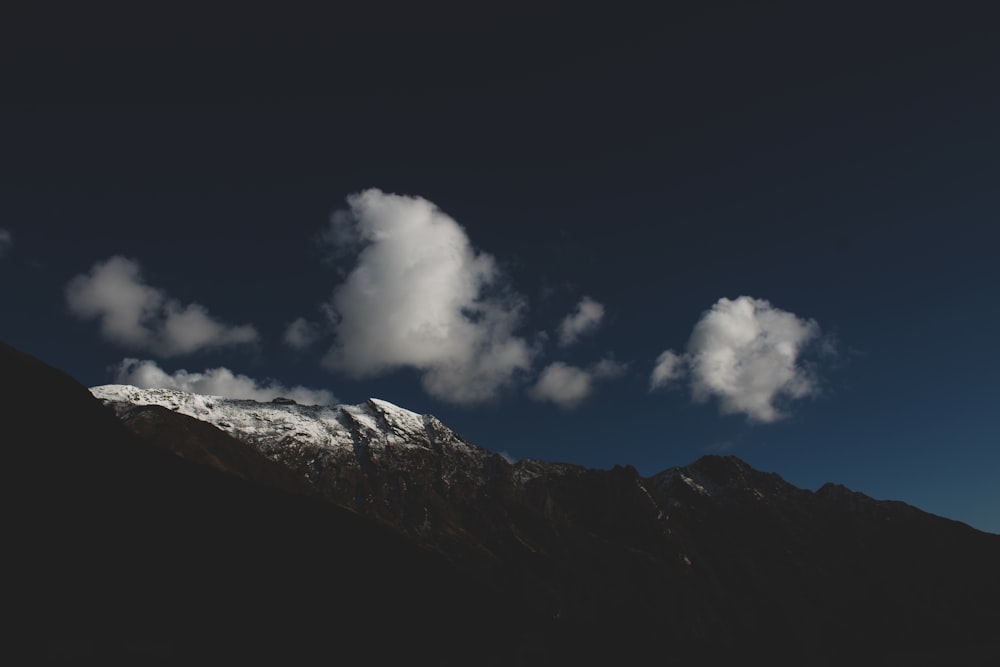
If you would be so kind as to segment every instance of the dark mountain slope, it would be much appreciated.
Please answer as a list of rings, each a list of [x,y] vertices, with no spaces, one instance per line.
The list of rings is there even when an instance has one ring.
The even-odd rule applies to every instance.
[[[762,650],[778,648],[820,663],[833,657],[854,662],[901,659],[904,664],[919,664],[922,655],[945,650],[995,657],[1000,656],[1000,640],[990,628],[1000,621],[1000,536],[979,532],[961,523],[933,516],[900,502],[879,501],[831,484],[814,493],[793,487],[776,475],[757,472],[735,457],[712,457],[686,467],[665,471],[650,479],[655,494],[673,507],[674,514],[682,523],[695,567],[724,591],[739,624],[736,642]],[[777,641],[783,629],[788,633],[781,642]]]
[[[161,406],[148,405],[132,407],[118,415],[128,431],[150,444],[169,451],[185,460],[204,465],[245,480],[261,483],[301,495],[315,495],[313,487],[292,471],[259,453],[256,449],[204,422],[185,415],[175,413]]]
[[[113,414],[70,377],[6,346],[0,346],[0,421],[4,429],[6,591],[4,604],[17,620],[3,651],[17,654],[15,664],[303,664],[326,653],[348,662],[427,658],[443,664],[465,664],[470,654],[505,657],[518,648],[491,641],[493,625],[512,612],[499,594],[398,535],[332,505],[262,486],[183,460],[132,435]],[[504,622],[515,629],[520,621]]]

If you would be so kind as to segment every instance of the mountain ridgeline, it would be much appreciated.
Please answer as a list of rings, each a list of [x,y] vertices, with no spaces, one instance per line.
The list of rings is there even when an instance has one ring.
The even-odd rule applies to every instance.
[[[734,457],[712,456],[644,478],[631,466],[602,470],[529,460],[512,463],[467,441],[439,421],[375,399],[358,406],[302,406],[282,399],[268,404],[108,384],[88,391],[69,377],[16,350],[2,345],[2,405],[7,441],[12,540],[17,578],[12,601],[20,609],[25,651],[46,662],[71,664],[84,659],[183,665],[195,660],[294,664],[326,659],[380,663],[402,658],[438,664],[529,665],[593,664],[654,657],[659,664],[765,658],[773,664],[993,664],[1000,655],[1000,538],[897,502],[879,501],[834,484],[803,491]]]

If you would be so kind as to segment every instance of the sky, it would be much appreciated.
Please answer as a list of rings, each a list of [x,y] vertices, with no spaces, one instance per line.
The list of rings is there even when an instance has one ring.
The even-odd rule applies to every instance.
[[[472,10],[453,2],[405,8],[387,2],[321,15],[272,15],[252,9],[147,15],[68,8],[58,21],[40,10],[3,23],[0,108],[0,338],[91,385],[125,382],[246,398],[355,403],[373,396],[438,417],[468,440],[511,457],[563,461],[601,468],[633,464],[644,476],[712,454],[732,454],[806,489],[831,481],[1000,533],[1000,439],[997,353],[1000,219],[1000,46],[992,4],[704,3],[651,14],[586,12],[569,3],[538,3]]]

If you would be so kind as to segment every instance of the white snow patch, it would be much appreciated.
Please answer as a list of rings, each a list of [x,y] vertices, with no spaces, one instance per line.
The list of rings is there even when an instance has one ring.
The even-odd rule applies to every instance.
[[[680,474],[680,479],[693,490],[700,495],[707,496],[711,495],[706,489],[706,488],[687,475]]]
[[[657,519],[664,519],[665,515],[664,514],[648,491],[639,480],[636,480],[636,483],[639,489],[644,493],[651,503],[657,512]]]
[[[285,438],[326,448],[350,447],[354,439],[338,417],[337,408],[291,404],[260,403],[252,400],[238,400],[215,396],[208,396],[167,389],[142,389],[127,385],[105,385],[90,389],[94,396],[107,402],[118,402],[136,405],[158,405],[212,424],[247,442],[257,444],[264,440],[279,440]]]
[[[405,409],[383,400],[370,398],[369,403],[382,417],[390,428],[399,435],[424,435],[425,429],[423,416]]]
[[[255,448],[270,459],[297,469],[309,479],[322,472],[313,469],[313,464],[329,455],[349,465],[357,465],[357,458],[362,450],[374,461],[394,450],[430,449],[448,461],[441,471],[441,480],[447,487],[456,477],[480,478],[472,471],[483,470],[490,460],[499,455],[466,442],[433,416],[414,413],[383,400],[371,399],[360,405],[314,406],[280,403],[268,403],[194,394],[172,389],[142,389],[126,385],[105,385],[89,389],[94,396],[120,411],[134,405],[157,405],[211,424]]]

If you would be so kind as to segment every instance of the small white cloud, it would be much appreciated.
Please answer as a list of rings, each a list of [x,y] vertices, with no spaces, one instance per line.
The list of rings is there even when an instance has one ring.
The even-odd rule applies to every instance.
[[[605,312],[603,305],[587,296],[584,296],[574,310],[562,321],[558,329],[558,341],[560,346],[564,347],[573,344],[582,336],[596,330],[602,322]]]
[[[348,209],[335,212],[323,238],[334,258],[353,257],[353,266],[327,306],[336,340],[321,362],[329,369],[356,377],[373,376],[401,368],[414,368],[423,373],[422,384],[429,393],[446,401],[468,404],[490,400],[532,366],[533,350],[526,340],[514,333],[520,322],[524,301],[508,290],[493,257],[474,248],[461,225],[424,198],[386,194],[374,188],[348,197]]]
[[[667,350],[660,355],[656,360],[650,381],[650,388],[651,390],[667,386],[684,377],[687,371],[685,357],[677,354],[672,350]]]
[[[319,326],[315,323],[309,321],[304,318],[299,317],[288,325],[283,336],[283,343],[294,349],[301,350],[306,348],[318,341],[321,335]]]
[[[529,391],[529,396],[538,401],[550,401],[566,409],[574,408],[591,394],[593,383],[592,375],[587,370],[560,362],[554,362],[543,369],[536,383]]]
[[[818,393],[817,381],[807,368],[799,363],[803,347],[820,337],[820,329],[816,321],[801,319],[792,313],[773,307],[768,301],[745,296],[732,300],[721,298],[695,325],[684,356],[668,350],[658,358],[651,377],[651,388],[664,387],[688,372],[692,396],[696,402],[705,402],[714,397],[718,399],[722,414],[744,413],[750,421],[765,423],[777,421],[786,415],[775,406],[776,402],[797,399]]]
[[[0,227],[0,257],[2,257],[9,249],[13,244],[13,234],[8,230]]]
[[[596,381],[617,377],[623,374],[625,369],[623,365],[611,360],[604,360],[587,369],[559,362],[553,362],[544,368],[535,384],[529,390],[529,396],[538,401],[549,401],[565,409],[572,409],[579,405],[593,393]]]
[[[202,372],[189,372],[183,369],[168,374],[153,361],[126,358],[114,368],[116,383],[133,385],[144,389],[155,388],[175,389],[192,393],[225,397],[235,399],[247,399],[266,402],[278,397],[290,398],[303,405],[333,405],[338,401],[330,391],[311,389],[300,386],[287,387],[273,380],[259,381],[242,374],[236,374],[224,367],[208,369]]]
[[[164,356],[186,354],[207,348],[257,342],[259,335],[251,325],[231,326],[216,320],[199,304],[184,305],[166,295],[164,291],[144,283],[138,263],[120,256],[114,256],[103,262],[96,263],[89,273],[76,276],[66,286],[66,299],[71,312],[84,319],[99,319],[101,334],[108,340],[136,349],[146,350]]]

